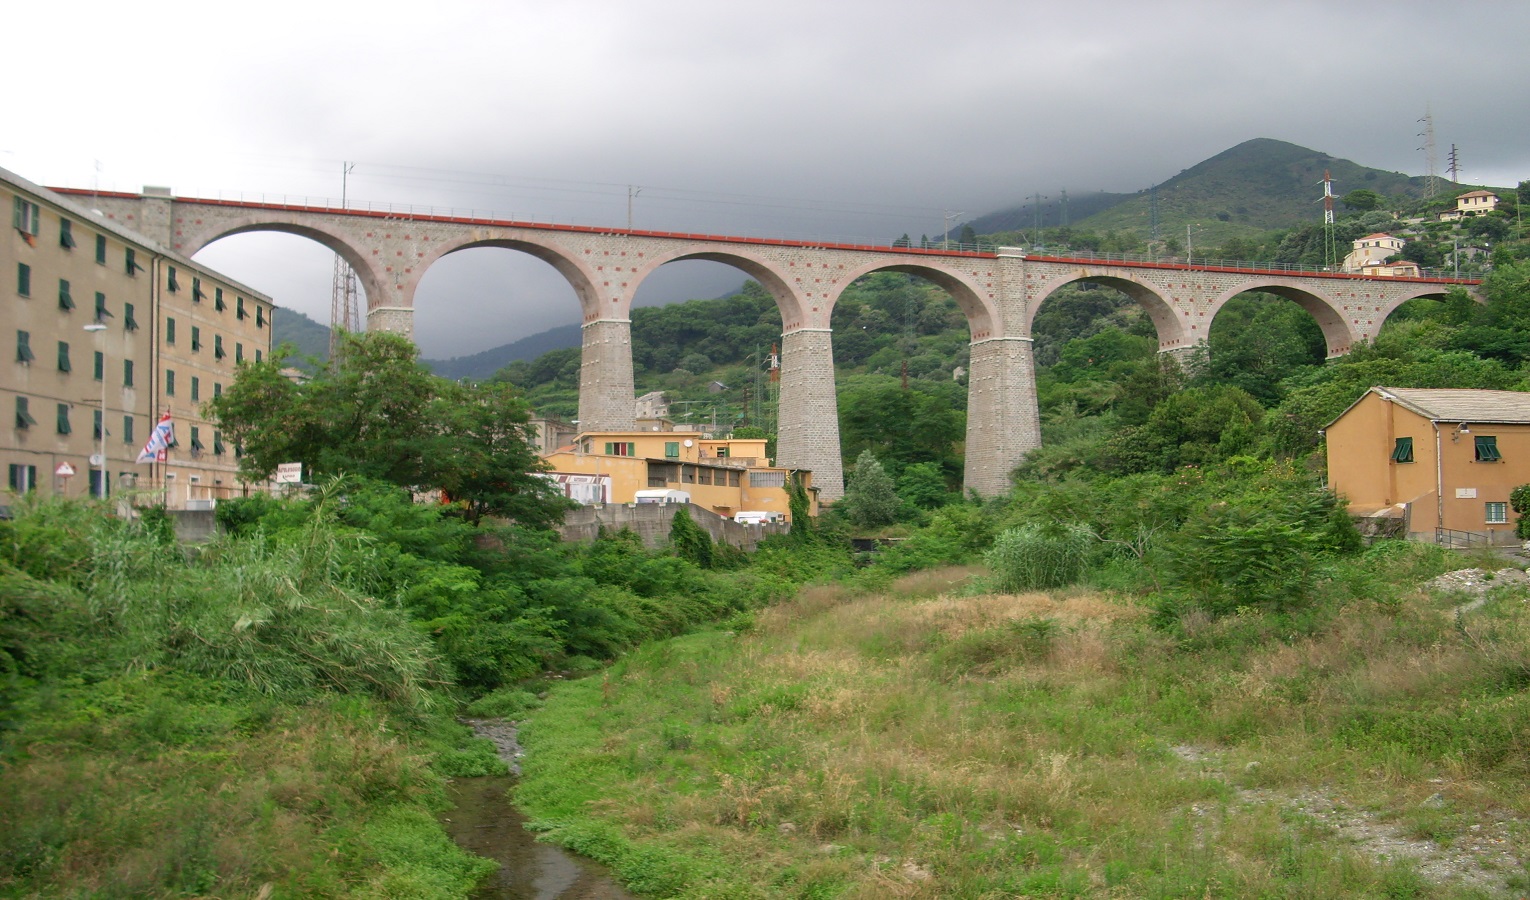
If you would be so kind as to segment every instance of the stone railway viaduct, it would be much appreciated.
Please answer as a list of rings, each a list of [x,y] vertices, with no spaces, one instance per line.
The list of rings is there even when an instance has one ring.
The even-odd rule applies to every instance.
[[[1008,490],[1008,473],[1041,441],[1031,345],[1031,323],[1041,302],[1062,285],[1084,281],[1116,288],[1143,306],[1156,328],[1161,352],[1184,353],[1207,339],[1211,322],[1226,301],[1245,291],[1264,291],[1293,300],[1314,316],[1326,339],[1330,359],[1377,335],[1387,317],[1407,299],[1442,296],[1452,284],[1476,285],[1465,279],[1376,278],[1344,273],[1296,273],[1240,267],[1030,255],[1010,247],[988,252],[832,244],[521,222],[330,207],[172,197],[167,189],[146,188],[142,195],[57,189],[62,194],[86,195],[103,215],[189,257],[216,240],[239,233],[271,231],[302,235],[330,248],[349,262],[367,293],[367,327],[412,335],[414,294],[428,267],[448,253],[475,247],[499,247],[525,252],[552,265],[573,287],[584,316],[579,418],[582,431],[627,430],[634,428],[634,382],[630,338],[630,303],[641,281],[662,264],[679,260],[707,260],[728,264],[759,282],[777,302],[783,322],[777,464],[811,471],[825,501],[842,496],[843,486],[830,322],[836,299],[853,280],[878,270],[916,274],[949,292],[968,319],[971,343],[964,486],[988,497]]]

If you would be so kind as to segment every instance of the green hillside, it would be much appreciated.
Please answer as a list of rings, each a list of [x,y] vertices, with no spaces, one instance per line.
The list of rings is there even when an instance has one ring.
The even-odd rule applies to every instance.
[[[279,347],[283,344],[291,344],[296,350],[294,362],[300,365],[309,357],[322,361],[328,359],[329,341],[329,328],[296,310],[280,308],[273,315],[272,333],[273,345]]]

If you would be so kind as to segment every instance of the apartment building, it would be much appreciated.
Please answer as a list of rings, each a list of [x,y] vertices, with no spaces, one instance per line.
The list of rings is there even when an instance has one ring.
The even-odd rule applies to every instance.
[[[270,298],[92,213],[90,209],[0,168],[0,207],[12,210],[12,227],[0,244],[0,304],[0,335],[14,344],[8,359],[0,358],[0,401],[4,406],[0,443],[9,494],[102,496],[129,489],[159,495],[170,508],[209,507],[218,500],[265,487],[238,480],[237,451],[202,412],[202,406],[232,382],[240,362],[261,360],[271,349],[272,304]],[[176,439],[158,461],[137,461],[157,422],[168,412]]]

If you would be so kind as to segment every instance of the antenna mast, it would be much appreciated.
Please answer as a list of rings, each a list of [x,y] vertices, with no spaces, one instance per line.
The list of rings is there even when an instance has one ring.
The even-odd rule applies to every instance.
[[[1330,170],[1325,169],[1323,182],[1324,192],[1323,202],[1324,206],[1325,250],[1326,266],[1331,269],[1334,265],[1336,254],[1334,239],[1334,228],[1335,220],[1333,204],[1334,198]]]
[[[339,346],[341,331],[356,333],[360,331],[357,278],[354,271],[338,252],[334,258],[332,281],[332,295],[329,342],[329,355],[331,360],[335,359]],[[342,178],[342,209],[347,208],[348,176],[356,164],[343,163]]]
[[[1418,121],[1424,123],[1426,129],[1419,136],[1424,138],[1425,144],[1421,149],[1426,153],[1426,183],[1424,193],[1426,199],[1433,199],[1439,191],[1438,158],[1434,126],[1430,107],[1426,104],[1426,115]]]

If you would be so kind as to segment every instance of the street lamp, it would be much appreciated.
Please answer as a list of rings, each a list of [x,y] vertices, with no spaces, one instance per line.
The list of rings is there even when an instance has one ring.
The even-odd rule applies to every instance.
[[[108,480],[106,446],[107,416],[107,380],[105,344],[99,337],[100,333],[106,331],[108,326],[98,321],[82,326],[85,331],[98,335],[97,342],[101,347],[102,362],[99,443],[99,497],[106,499]]]

